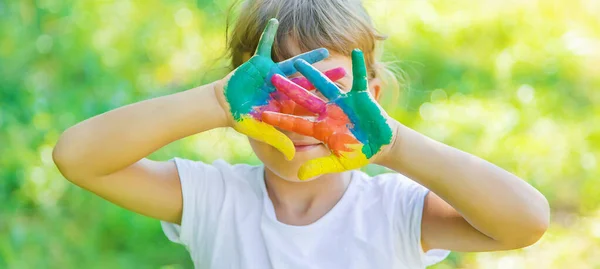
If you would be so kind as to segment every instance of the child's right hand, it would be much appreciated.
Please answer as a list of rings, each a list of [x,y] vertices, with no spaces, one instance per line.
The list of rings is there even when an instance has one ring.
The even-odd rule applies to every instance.
[[[293,62],[298,59],[303,59],[311,63],[320,61],[328,57],[328,51],[323,48],[314,50],[276,64],[271,58],[271,51],[278,26],[278,21],[272,18],[265,28],[260,39],[255,55],[235,70],[216,85],[216,89],[220,97],[224,97],[226,113],[229,117],[229,124],[237,131],[254,139],[271,145],[283,153],[288,160],[292,159],[295,153],[294,145],[290,139],[272,126],[261,121],[261,114],[265,111],[279,111],[282,103],[288,103],[292,100],[275,100],[273,95],[277,93],[269,80],[275,73],[284,76],[288,76],[297,72]],[[343,69],[332,69],[327,75],[333,80],[337,80],[345,75]],[[311,84],[304,79],[296,79],[296,83]],[[284,95],[278,98],[286,98]]]

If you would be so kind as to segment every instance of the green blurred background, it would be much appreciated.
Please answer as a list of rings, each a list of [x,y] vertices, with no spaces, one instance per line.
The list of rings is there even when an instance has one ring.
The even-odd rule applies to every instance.
[[[389,113],[409,126],[443,142],[485,158],[521,176],[544,193],[553,207],[552,225],[542,240],[533,246],[518,251],[472,254],[454,253],[436,268],[600,268],[600,0],[419,1],[377,1],[365,2],[379,29],[390,36],[385,45],[385,59],[401,71],[404,86],[396,99],[389,93],[383,100]],[[53,146],[62,131],[81,120],[126,104],[187,89],[222,77],[228,70],[224,53],[226,16],[231,1],[125,1],[0,0],[0,268],[191,268],[192,264],[184,248],[169,242],[162,234],[159,222],[121,209],[67,182],[53,165],[51,154]],[[206,161],[222,158],[232,162],[258,163],[244,137],[230,130],[214,130],[170,144],[152,156],[157,159],[168,159],[174,156]],[[379,167],[367,167],[369,173],[382,172]]]

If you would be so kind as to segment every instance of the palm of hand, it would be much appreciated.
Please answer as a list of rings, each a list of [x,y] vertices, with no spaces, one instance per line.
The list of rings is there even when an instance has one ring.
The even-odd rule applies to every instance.
[[[273,98],[272,94],[275,90],[269,79],[274,74],[286,76],[296,72],[292,62],[298,59],[304,59],[310,62],[316,62],[328,57],[327,49],[319,49],[308,52],[276,64],[271,58],[271,51],[278,25],[277,19],[271,19],[262,34],[255,55],[235,70],[224,87],[223,93],[233,119],[232,125],[234,129],[255,139],[272,145],[284,154],[287,159],[293,158],[295,149],[290,139],[272,126],[260,121],[260,114],[265,111],[280,111],[279,102]]]
[[[257,109],[268,105],[271,99],[270,95],[273,90],[266,79],[270,73],[282,73],[274,62],[269,58],[259,55],[255,55],[246,62],[236,69],[225,87],[224,94],[230,106],[231,113],[235,121],[239,121],[243,117],[247,115],[252,115],[258,111]]]
[[[308,161],[301,167],[298,175],[300,179],[307,179],[321,174],[339,172],[359,168],[367,164],[377,153],[381,152],[383,146],[391,143],[393,135],[392,130],[388,123],[388,117],[368,92],[366,69],[361,51],[354,50],[352,56],[354,81],[351,92],[344,93],[334,84],[308,63],[301,60],[296,62],[297,69],[311,81],[323,94],[330,101],[326,102],[285,78],[276,74],[271,80],[278,90],[284,93],[298,104],[319,115],[317,119],[313,121],[300,117],[271,112],[263,113],[263,121],[283,129],[314,137],[324,142],[332,152],[332,155]]]
[[[382,147],[390,143],[392,138],[392,130],[388,122],[388,117],[384,110],[380,107],[372,97],[368,90],[355,90],[354,89],[334,102],[342,110],[346,113],[353,127],[348,129],[354,136],[359,141],[363,144],[361,150],[368,160],[380,152]]]

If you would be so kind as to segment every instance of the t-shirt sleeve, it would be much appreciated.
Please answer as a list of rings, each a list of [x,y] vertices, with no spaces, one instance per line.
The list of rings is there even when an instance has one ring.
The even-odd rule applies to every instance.
[[[421,224],[425,198],[429,191],[428,189],[413,181],[399,174],[399,178],[394,183],[390,194],[394,197],[390,199],[394,204],[392,212],[393,215],[392,220],[398,232],[399,246],[398,250],[401,257],[407,262],[416,267],[421,268],[432,265],[441,261],[447,257],[451,251],[434,249],[423,253],[421,242]]]
[[[220,209],[223,205],[224,197],[224,185],[222,173],[216,167],[200,162],[176,158],[174,160],[178,171],[182,189],[183,207],[181,225],[162,221],[161,224],[163,231],[169,240],[184,245],[189,251],[199,242],[203,242],[203,236],[210,231],[212,220],[216,219]]]

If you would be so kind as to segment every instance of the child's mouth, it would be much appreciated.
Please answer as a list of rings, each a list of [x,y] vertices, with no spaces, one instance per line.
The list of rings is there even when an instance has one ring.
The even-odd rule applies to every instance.
[[[320,141],[312,137],[306,136],[302,136],[297,134],[291,133],[293,134],[285,134],[289,137],[293,144],[295,148],[296,152],[303,152],[311,150],[316,148],[320,145],[324,144]]]
[[[321,144],[319,143],[314,143],[310,144],[304,143],[294,143],[294,146],[297,152],[301,152],[310,150],[315,148]]]

